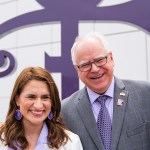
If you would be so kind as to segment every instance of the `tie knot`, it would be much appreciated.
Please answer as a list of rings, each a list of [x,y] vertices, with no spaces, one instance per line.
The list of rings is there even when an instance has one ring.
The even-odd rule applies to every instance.
[[[103,96],[99,96],[98,99],[98,100],[101,105],[105,104],[106,100],[108,96],[106,95],[101,95]]]

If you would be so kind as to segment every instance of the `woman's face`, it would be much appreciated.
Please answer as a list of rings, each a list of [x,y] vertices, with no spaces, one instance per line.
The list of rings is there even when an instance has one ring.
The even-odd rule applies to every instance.
[[[25,86],[22,92],[18,98],[17,98],[16,102],[17,106],[19,106],[23,117],[22,120],[24,124],[24,125],[28,126],[33,125],[42,125],[44,121],[47,117],[51,110],[51,102],[50,95],[47,84],[45,82],[36,80],[30,80]]]

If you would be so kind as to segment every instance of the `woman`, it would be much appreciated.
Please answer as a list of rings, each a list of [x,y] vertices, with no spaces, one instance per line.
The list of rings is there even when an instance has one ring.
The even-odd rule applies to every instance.
[[[12,93],[10,101],[9,108],[6,118],[6,122],[0,127],[0,139],[1,143],[0,146],[0,150],[4,149],[11,150],[44,150],[48,149],[71,150],[83,150],[79,137],[75,134],[65,129],[63,122],[60,115],[60,111],[61,107],[59,95],[58,90],[54,81],[52,77],[49,72],[44,69],[40,67],[29,67],[24,69],[18,77],[15,83]]]

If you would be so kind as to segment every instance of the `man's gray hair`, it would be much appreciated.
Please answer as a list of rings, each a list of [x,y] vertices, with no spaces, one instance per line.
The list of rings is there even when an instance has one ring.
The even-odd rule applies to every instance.
[[[106,51],[109,51],[108,43],[103,35],[97,32],[92,32],[85,34],[86,35],[77,36],[73,45],[71,49],[71,57],[73,65],[76,65],[75,55],[75,51],[77,46],[83,39],[90,38],[95,38],[99,40],[101,42],[102,42],[103,45]]]

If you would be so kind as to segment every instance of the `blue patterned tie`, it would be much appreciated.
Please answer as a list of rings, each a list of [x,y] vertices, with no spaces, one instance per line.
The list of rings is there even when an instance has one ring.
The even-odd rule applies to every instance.
[[[105,105],[105,104],[107,97],[108,96],[103,95],[105,96],[100,96],[98,99],[99,103],[101,104],[101,108],[98,116],[97,124],[100,134],[101,137],[104,145],[105,146],[105,150],[111,150],[111,133],[112,129],[111,124],[111,120],[107,109]]]

